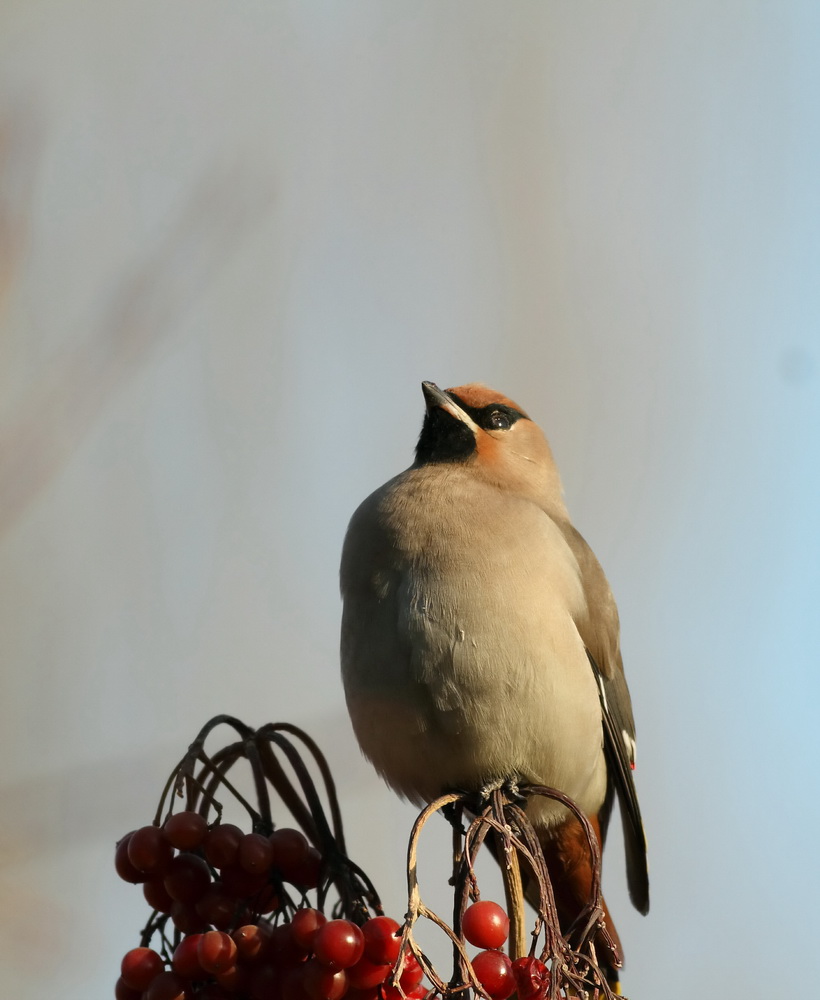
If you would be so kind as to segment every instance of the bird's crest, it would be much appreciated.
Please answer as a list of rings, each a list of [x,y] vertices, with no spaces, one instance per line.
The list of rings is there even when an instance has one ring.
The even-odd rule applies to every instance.
[[[447,389],[448,393],[455,396],[469,407],[480,409],[489,405],[499,403],[512,408],[528,418],[526,412],[515,402],[493,389],[482,383],[472,383]]]

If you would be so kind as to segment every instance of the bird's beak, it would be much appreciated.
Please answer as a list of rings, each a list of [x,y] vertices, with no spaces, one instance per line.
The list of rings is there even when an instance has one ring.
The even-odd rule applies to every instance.
[[[455,401],[449,394],[442,390],[434,383],[430,381],[422,381],[422,388],[428,413],[436,408],[440,408],[454,418],[467,425],[474,433],[479,429],[477,424],[472,419]]]

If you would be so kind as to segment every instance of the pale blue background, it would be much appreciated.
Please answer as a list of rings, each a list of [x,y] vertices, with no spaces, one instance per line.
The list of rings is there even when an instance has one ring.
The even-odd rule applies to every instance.
[[[115,838],[151,817],[163,778],[203,720],[223,709],[255,723],[284,718],[308,727],[335,760],[353,848],[400,916],[403,852],[412,811],[398,804],[358,757],[344,711],[337,664],[337,562],[346,521],[359,499],[409,462],[423,411],[419,382],[487,381],[520,402],[546,428],[561,467],[571,512],[604,563],[617,596],[639,730],[638,779],[651,845],[652,913],[643,920],[626,902],[618,843],[607,850],[607,892],[628,952],[625,988],[634,998],[781,997],[811,981],[805,963],[816,950],[820,507],[820,6],[812,2],[368,2],[6,0],[0,10],[0,648],[2,659],[0,861],[0,974],[4,997],[105,998],[146,914],[138,892],[116,881],[110,864]]]

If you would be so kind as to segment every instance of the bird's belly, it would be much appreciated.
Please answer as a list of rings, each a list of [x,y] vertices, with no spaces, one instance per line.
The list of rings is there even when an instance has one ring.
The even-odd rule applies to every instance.
[[[347,563],[343,581],[342,670],[351,718],[362,750],[393,788],[412,800],[428,800],[453,789],[477,790],[492,782],[509,778],[554,786],[592,813],[602,804],[606,785],[601,712],[597,687],[574,619],[587,611],[577,562],[557,525],[534,505],[522,505],[514,519],[485,511],[493,496],[462,492],[446,520],[419,543],[417,525],[428,524],[426,491],[401,493],[403,506],[392,525],[391,544],[386,556]],[[488,539],[488,545],[476,545],[477,534]]]
[[[451,595],[445,611],[436,603],[436,587],[425,588],[423,600],[411,595],[404,606],[401,629],[407,640],[393,651],[380,673],[381,680],[349,701],[354,727],[364,752],[393,787],[411,800],[429,800],[451,789],[475,791],[492,782],[508,779],[557,787],[589,812],[596,811],[604,797],[606,783],[599,699],[582,642],[568,613],[545,602],[532,607],[520,601],[517,607],[477,617],[452,605]],[[563,810],[534,804],[542,824],[564,815]]]

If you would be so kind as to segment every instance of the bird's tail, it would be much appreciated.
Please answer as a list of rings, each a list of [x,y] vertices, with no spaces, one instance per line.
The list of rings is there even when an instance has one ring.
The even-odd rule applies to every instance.
[[[571,941],[575,933],[583,931],[576,923],[590,901],[593,882],[593,862],[585,831],[576,816],[569,816],[565,822],[556,827],[538,831],[541,845],[550,875],[559,921],[563,935]],[[623,954],[620,939],[604,900],[602,898],[603,920],[593,939],[598,962],[611,984],[618,981],[618,971],[623,964]],[[531,877],[525,884],[525,894],[532,905],[537,905],[537,886]],[[600,848],[600,829],[596,817],[591,817],[590,821]]]

